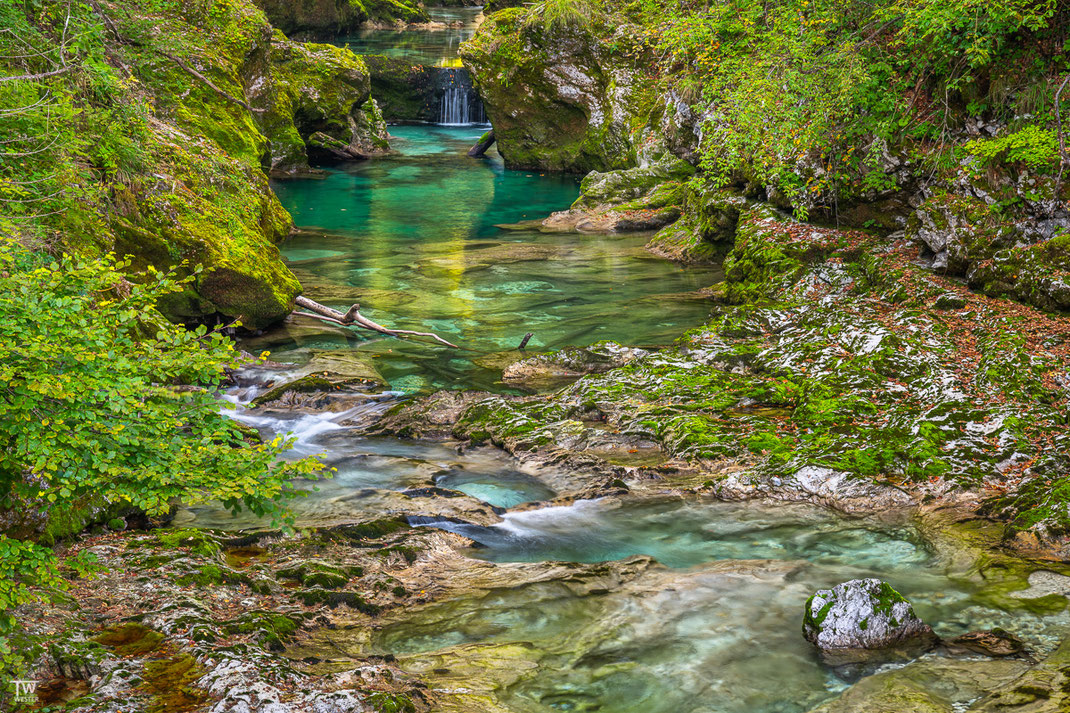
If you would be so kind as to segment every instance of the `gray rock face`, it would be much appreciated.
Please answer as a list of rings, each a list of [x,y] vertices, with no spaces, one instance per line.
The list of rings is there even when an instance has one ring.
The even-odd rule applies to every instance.
[[[890,649],[911,648],[925,648],[935,643],[936,638],[931,628],[916,616],[909,602],[888,584],[877,579],[859,579],[842,583],[830,590],[819,590],[807,601],[803,625],[803,633],[806,639],[818,647],[826,658],[836,663],[866,660],[873,657],[873,652]]]

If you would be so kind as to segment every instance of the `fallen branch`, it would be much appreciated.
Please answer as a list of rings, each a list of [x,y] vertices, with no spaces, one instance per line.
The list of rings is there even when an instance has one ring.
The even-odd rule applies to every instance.
[[[64,74],[76,68],[76,65],[67,65],[58,69],[40,73],[32,74],[14,75],[0,76],[0,82],[15,81],[34,81]]]
[[[240,106],[253,113],[265,113],[267,109],[251,107],[247,102],[230,94],[216,85],[209,79],[181,59],[163,50],[157,48],[152,50],[171,61],[179,68],[202,82],[210,89],[223,98]],[[96,0],[89,0],[90,4],[94,10],[103,20],[111,33],[120,44],[128,45],[144,49],[144,44],[121,34],[115,24]]]
[[[445,345],[455,348],[459,347],[433,333],[393,329],[381,325],[361,315],[359,311],[359,304],[354,304],[345,314],[339,311],[321,304],[303,296],[298,296],[295,300],[295,304],[310,311],[308,312],[295,312],[295,314],[314,317],[329,322],[345,326],[355,326],[390,336],[412,335],[432,338]]]
[[[156,53],[161,55],[170,60],[181,69],[202,82],[210,89],[226,100],[237,104],[252,113],[264,113],[268,109],[251,107],[248,103],[228,93],[214,84],[212,81],[179,58],[160,49],[155,49]]]

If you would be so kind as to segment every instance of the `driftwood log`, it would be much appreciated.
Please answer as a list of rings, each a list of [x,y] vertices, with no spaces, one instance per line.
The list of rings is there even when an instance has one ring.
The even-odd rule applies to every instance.
[[[469,149],[466,156],[474,158],[482,157],[485,153],[495,142],[495,135],[493,129],[484,134],[481,138],[480,141]]]
[[[313,317],[325,321],[345,326],[357,327],[396,337],[411,336],[428,337],[450,347],[459,348],[458,346],[433,333],[391,329],[377,323],[360,314],[360,304],[354,304],[348,311],[344,313],[321,304],[303,296],[298,296],[295,300],[295,304],[309,311],[305,312],[295,312],[294,314]]]

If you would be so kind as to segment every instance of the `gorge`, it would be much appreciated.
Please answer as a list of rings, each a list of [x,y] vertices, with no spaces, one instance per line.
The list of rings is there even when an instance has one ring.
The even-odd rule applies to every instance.
[[[0,202],[0,395],[0,571],[1,707],[76,713],[355,713],[600,711],[604,713],[1053,713],[1070,710],[1070,294],[1066,245],[1070,238],[1065,139],[1068,10],[1050,2],[947,3],[940,0],[618,3],[577,0],[428,7],[412,2],[262,0],[41,1],[0,9]],[[866,579],[881,585],[858,634],[901,604],[934,631],[924,647],[877,647],[837,662],[802,635],[835,612],[814,594]],[[434,332],[459,348],[326,322],[294,305],[297,295],[401,329]],[[466,154],[492,130],[495,144],[477,159]],[[31,698],[15,682],[37,682]]]

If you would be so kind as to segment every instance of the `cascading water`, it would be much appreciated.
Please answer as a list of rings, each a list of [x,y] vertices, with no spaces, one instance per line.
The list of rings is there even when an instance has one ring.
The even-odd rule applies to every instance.
[[[485,123],[486,119],[482,103],[472,83],[467,70],[454,68],[444,68],[439,70],[438,84],[441,91],[439,102],[438,123],[446,125],[464,125]]]

